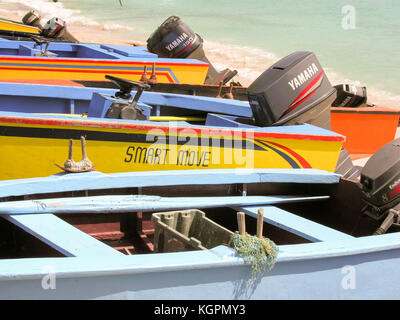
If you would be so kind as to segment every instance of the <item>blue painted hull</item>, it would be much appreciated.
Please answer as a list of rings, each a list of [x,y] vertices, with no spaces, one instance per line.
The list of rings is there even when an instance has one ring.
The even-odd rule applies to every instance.
[[[399,299],[400,276],[395,272],[400,261],[399,234],[393,234],[384,236],[358,239],[352,243],[319,243],[280,247],[280,256],[273,270],[268,272],[253,284],[250,279],[251,270],[231,249],[221,246],[208,251],[131,256],[127,256],[110,261],[100,258],[72,258],[3,260],[0,266],[0,298],[5,299],[158,299],[166,300],[187,299],[193,300],[212,299],[218,300],[229,299]],[[55,280],[51,283],[48,271],[55,271]],[[193,263],[188,261],[201,261],[201,263]]]

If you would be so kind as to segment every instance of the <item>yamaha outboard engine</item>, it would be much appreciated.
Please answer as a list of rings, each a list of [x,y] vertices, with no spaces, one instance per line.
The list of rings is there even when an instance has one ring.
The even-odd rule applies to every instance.
[[[71,42],[77,43],[79,42],[74,36],[69,33],[66,27],[66,23],[61,19],[56,17],[51,19],[43,26],[43,29],[41,35],[45,37],[50,38],[62,39],[66,41]]]
[[[213,66],[207,58],[203,49],[203,40],[199,35],[195,33],[177,16],[171,16],[160,25],[157,29],[147,40],[147,47],[149,51],[156,54],[160,57],[169,58],[184,58],[200,60],[209,64],[209,70],[204,84],[217,84],[222,81],[224,85],[237,74],[237,71],[232,71],[228,69],[218,72]]]
[[[374,234],[384,233],[391,225],[399,226],[400,198],[400,137],[385,145],[372,156],[365,165],[361,172],[360,186],[362,190],[363,198],[366,205],[363,211],[366,215],[378,221],[383,220],[381,226]]]
[[[256,126],[274,126],[307,123],[327,129],[331,129],[330,122],[330,108],[332,103],[336,98],[336,89],[332,86],[314,53],[303,51],[295,52],[280,60],[269,68],[263,73],[249,86],[247,91],[248,99],[252,109]]]
[[[27,25],[34,26],[32,27],[36,27],[40,30],[44,29],[43,28],[40,22],[41,17],[39,13],[35,10],[31,10],[22,18],[22,22]]]
[[[339,107],[354,108],[359,107],[366,104],[367,100],[367,94],[366,87],[361,87],[353,85],[345,84],[335,85],[337,92],[337,99],[333,102],[332,107]]]

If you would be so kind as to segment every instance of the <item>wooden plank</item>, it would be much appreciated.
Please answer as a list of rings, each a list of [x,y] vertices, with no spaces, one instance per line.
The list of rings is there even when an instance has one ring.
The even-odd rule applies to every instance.
[[[306,219],[274,206],[263,206],[261,207],[264,211],[264,216],[263,221],[302,237],[313,242],[332,241],[354,239],[354,237]],[[234,207],[235,210],[243,212],[253,217],[257,218],[257,212],[260,207],[256,207],[251,206],[245,207],[241,206],[239,207]]]
[[[252,183],[282,183],[333,184],[338,183],[340,179],[340,175],[325,171],[313,169],[204,169],[200,170],[178,170],[164,171],[132,172],[105,174],[98,172],[91,172],[71,174],[66,174],[62,173],[46,177],[40,178],[20,179],[0,181],[0,197],[18,196],[45,193],[90,190],[94,190],[102,188],[126,188],[160,186],[181,185],[202,185]]]
[[[7,215],[3,215],[4,218],[11,222],[42,241],[66,256],[73,257],[79,256],[80,257],[100,257],[121,256],[123,254],[106,245],[76,228],[52,214],[44,214],[39,216],[29,215],[19,215],[13,216]]]
[[[66,198],[62,198],[35,200],[0,202],[0,215],[43,214],[51,213],[58,214],[93,213],[114,213],[147,212],[200,208],[211,208],[233,206],[241,206],[262,205],[311,201],[316,201],[329,199],[329,196],[314,196],[310,197],[294,196],[239,196],[217,197],[166,197],[139,195],[117,196],[101,196]]]

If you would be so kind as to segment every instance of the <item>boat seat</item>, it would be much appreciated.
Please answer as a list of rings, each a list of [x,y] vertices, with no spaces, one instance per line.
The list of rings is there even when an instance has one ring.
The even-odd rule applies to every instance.
[[[83,257],[88,257],[105,256],[110,257],[121,256],[124,255],[109,246],[79,230],[63,220],[52,214],[43,214],[41,215],[3,215],[4,218],[39,239],[66,256],[72,257],[76,256]]]
[[[206,119],[205,125],[208,126],[232,127],[243,128],[252,128],[256,127],[250,124],[246,124],[245,121],[249,122],[248,118],[233,116],[224,115],[220,114],[208,113]],[[240,121],[242,120],[243,122]]]

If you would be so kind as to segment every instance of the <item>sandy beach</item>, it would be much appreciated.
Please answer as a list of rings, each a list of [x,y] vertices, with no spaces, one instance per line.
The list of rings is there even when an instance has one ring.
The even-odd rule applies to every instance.
[[[106,43],[120,45],[129,45],[133,43],[140,45],[146,45],[145,39],[135,39],[131,37],[129,32],[123,33],[117,33],[110,29],[108,30],[101,25],[90,25],[82,23],[71,23],[66,21],[68,29],[80,42],[93,43]],[[0,14],[3,18],[19,22],[21,22],[24,15],[32,9],[30,6],[19,3],[13,3],[5,2],[0,0]],[[50,14],[42,17],[42,23],[46,23],[46,19],[50,18]]]

